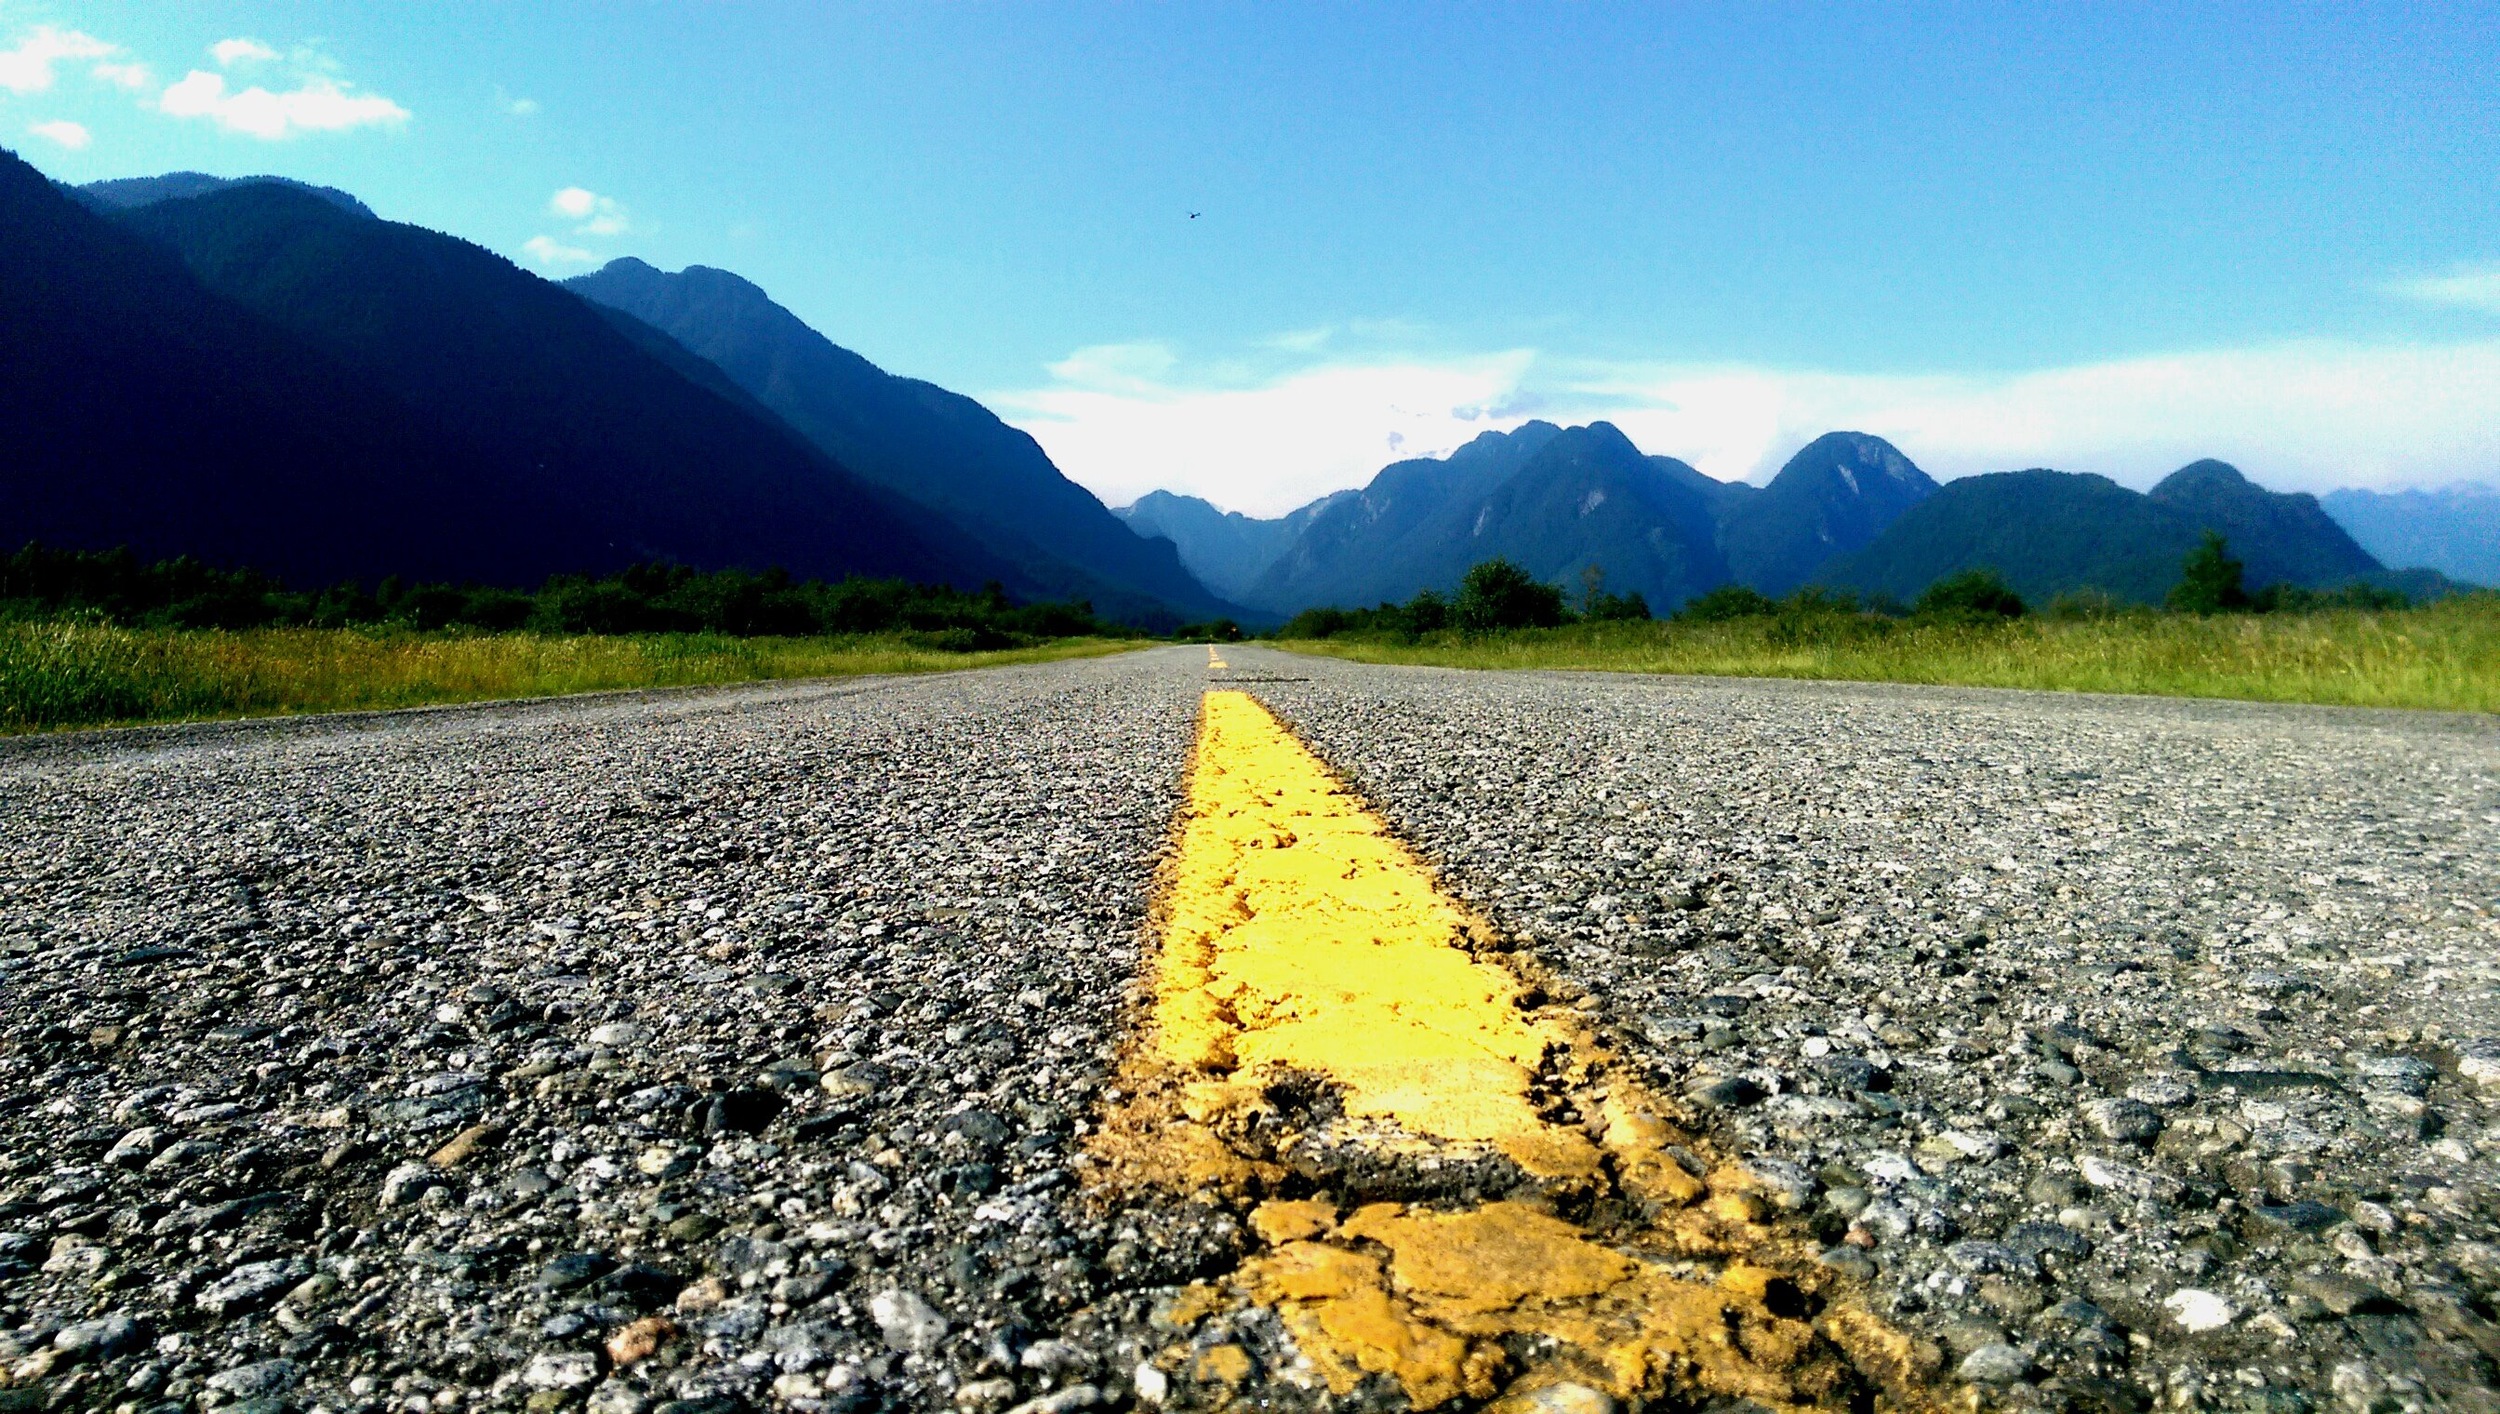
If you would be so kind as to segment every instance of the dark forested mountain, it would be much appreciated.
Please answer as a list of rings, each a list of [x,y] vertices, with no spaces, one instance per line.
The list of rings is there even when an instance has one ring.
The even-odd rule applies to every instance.
[[[1725,499],[1720,544],[1734,579],[1767,594],[1779,596],[1811,580],[1826,562],[1868,545],[1906,511],[1936,491],[1937,484],[1884,439],[1857,432],[1832,432],[1816,439],[1794,455],[1760,492]]]
[[[2392,567],[2436,569],[2456,581],[2500,587],[2500,487],[2467,482],[2437,489],[2390,492],[2341,489],[2322,497],[2322,506],[2371,556]]]
[[[2259,586],[2280,582],[2308,585],[2340,584],[2377,571],[2384,567],[2324,511],[2315,497],[2308,494],[2270,492],[2248,481],[2236,467],[2207,458],[2174,471],[2149,492],[2149,499],[2170,509],[2200,530],[2211,529],[2227,537],[2234,555],[2245,562],[2248,583]]]
[[[0,544],[38,538],[76,548],[127,544],[143,555],[189,553],[309,581],[390,574],[520,583],[658,558],[705,567],[782,565],[802,575],[888,574],[977,585],[997,564],[942,524],[852,476],[785,427],[694,383],[650,355],[576,298],[479,248],[426,230],[372,220],[289,185],[247,182],[98,217],[12,157],[0,157],[0,244],[10,268],[0,287],[0,478]]]
[[[423,228],[354,218],[330,203],[284,187],[256,183],[136,209],[118,219],[176,252],[207,287],[273,322],[509,467],[506,476],[536,502],[547,547],[538,557],[545,570],[608,567],[637,559],[670,558],[702,566],[780,564],[800,574],[882,573],[962,580],[997,568],[943,524],[877,491],[779,425],[688,379],[568,293],[471,244]]]
[[[1346,490],[1324,496],[1278,518],[1252,518],[1240,512],[1226,512],[1199,497],[1156,491],[1113,511],[1137,534],[1173,541],[1185,567],[1212,591],[1237,602],[1262,573],[1331,505],[1358,492]]]
[[[2279,581],[2324,588],[2375,575],[2382,568],[2321,514],[2311,496],[2266,492],[2220,462],[2198,462],[2169,477],[2148,496],[2099,476],[2036,470],[1969,477],[1949,483],[1905,514],[1864,550],[1831,563],[1817,578],[1823,583],[1908,600],[1942,576],[1974,568],[1995,569],[2018,593],[2036,601],[2074,590],[2096,589],[2126,600],[2159,603],[2179,578],[2181,561],[2209,527],[2227,536],[2232,554],[2244,561],[2251,590]]]
[[[1463,536],[1477,503],[1519,470],[1563,430],[1551,423],[1533,420],[1508,433],[1485,432],[1444,458],[1417,458],[1390,464],[1354,496],[1339,498],[1322,510],[1246,593],[1245,602],[1270,611],[1290,612],[1315,604],[1364,604],[1407,597],[1422,587],[1449,587],[1415,575],[1444,558],[1432,548]]]
[[[1462,538],[1426,550],[1439,558],[1417,563],[1436,587],[1452,584],[1473,564],[1498,555],[1511,560],[1541,580],[1576,589],[1589,568],[1600,569],[1609,593],[1639,592],[1654,610],[1665,611],[1728,580],[1728,568],[1715,543],[1716,497],[1702,488],[1709,478],[1672,459],[1645,456],[1613,425],[1601,422],[1565,430],[1550,440],[1527,465],[1481,500]]]
[[[576,294],[644,321],[717,366],[738,386],[848,468],[946,517],[1014,567],[1020,580],[1054,596],[1089,596],[1102,611],[1126,617],[1201,617],[1229,609],[1190,575],[1172,545],[1140,536],[1057,469],[1030,436],[1005,424],[975,401],[925,382],[897,377],[826,339],[751,283],[728,272],[697,266],[672,274],[627,258],[565,283]]]
[[[1938,579],[1971,568],[1993,568],[2024,598],[2040,603],[2057,594],[2088,587],[2137,602],[2158,602],[2178,580],[2182,559],[2200,535],[2178,514],[2102,476],[2035,469],[1966,477],[1950,482],[1908,511],[1866,547],[1829,563],[1817,577],[1821,583],[1908,602]]]
[[[515,550],[505,497],[464,508],[432,493],[434,468],[471,459],[472,450],[283,333],[205,290],[171,253],[107,222],[9,153],[0,159],[0,403],[0,547],[36,540],[86,549],[128,544],[144,558],[192,553],[320,582],[390,570],[433,577],[482,575]]]
[[[280,186],[317,196],[357,216],[375,220],[375,213],[359,199],[339,189],[313,185],[274,175],[223,178],[196,172],[176,172],[156,176],[102,180],[68,189],[79,199],[101,212],[133,209],[168,200],[183,199],[246,184],[264,184]]]

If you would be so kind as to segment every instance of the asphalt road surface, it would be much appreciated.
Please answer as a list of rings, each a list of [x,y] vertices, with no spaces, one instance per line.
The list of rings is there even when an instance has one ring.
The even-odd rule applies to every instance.
[[[1124,1188],[1099,1150],[1152,996],[1154,897],[1209,686],[1248,691],[1340,774],[1501,938],[1508,966],[1606,1047],[1625,1084],[1667,1098],[1700,1160],[1749,1174],[1748,1218],[1904,1338],[1939,1405],[2088,1410],[2500,1408],[2500,734],[2487,719],[1890,687],[1395,670],[1191,647],[997,672],[0,744],[0,1408],[822,1410],[1404,1407],[1411,1392],[1382,1377],[1341,1393],[1315,1375],[1269,1301],[1204,1299],[1267,1258],[1251,1192]],[[1398,1179],[1322,1170],[1285,1181],[1351,1211]],[[1574,1386],[1525,1407],[1590,1414],[1607,1396]],[[1666,1387],[1661,1407],[1732,1402]]]

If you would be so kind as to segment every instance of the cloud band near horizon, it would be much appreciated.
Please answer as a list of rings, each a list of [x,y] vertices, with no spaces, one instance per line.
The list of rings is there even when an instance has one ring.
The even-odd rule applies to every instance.
[[[2039,466],[2102,474],[2137,488],[2198,457],[2222,457],[2272,489],[2322,491],[2344,486],[2404,486],[2500,479],[2500,338],[2435,345],[2315,341],[2138,357],[2013,373],[1886,375],[1751,366],[1573,360],[1526,348],[1451,357],[1327,356],[1254,374],[1187,368],[1169,346],[1152,343],[1091,347],[1051,367],[1047,384],[985,395],[1001,414],[1036,438],[1068,475],[1116,506],[1156,488],[1198,495],[1226,508],[1271,517],[1334,490],[1364,484],[1382,465],[1406,457],[1443,455],[1485,430],[1508,430],[1533,417],[1565,424],[1610,420],[1646,452],[1676,456],[1721,479],[1764,479],[1814,435],[1841,428],[1884,436],[1938,479]]]

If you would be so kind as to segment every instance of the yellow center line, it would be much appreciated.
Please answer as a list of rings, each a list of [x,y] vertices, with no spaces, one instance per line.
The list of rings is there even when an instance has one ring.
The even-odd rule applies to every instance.
[[[1228,668],[1229,664],[1220,656],[1219,651],[1214,645],[1208,645],[1209,659],[1208,667],[1211,671]]]
[[[1747,1398],[1779,1410],[1931,1407],[1936,1353],[1855,1306],[1844,1281],[1812,1261],[1813,1246],[1775,1222],[1754,1178],[1733,1164],[1692,1172],[1671,1153],[1704,1147],[1596,1041],[1584,1014],[1552,1002],[1485,923],[1440,889],[1428,867],[1265,708],[1241,691],[1207,692],[1175,850],[1159,882],[1159,951],[1151,1017],[1125,1058],[1116,1102],[1093,1142],[1098,1182],[1249,1205],[1248,1228],[1264,1244],[1222,1285],[1191,1289],[1179,1307],[1206,1312],[1260,1305],[1277,1313],[1304,1363],[1279,1375],[1347,1395],[1368,1380],[1392,1383],[1416,1409],[1463,1399],[1555,1414],[1673,1393]],[[1169,1378],[1238,1385],[1253,1369],[1246,1350],[1174,1344],[1153,1361]]]

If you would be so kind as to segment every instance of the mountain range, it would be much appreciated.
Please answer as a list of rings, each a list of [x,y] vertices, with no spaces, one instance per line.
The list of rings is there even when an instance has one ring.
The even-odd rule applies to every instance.
[[[2421,566],[2470,583],[2500,586],[2500,486],[2462,482],[2435,490],[2415,489],[2392,492],[2348,489],[2333,491],[2322,498],[2322,506],[2370,553],[2389,565]]]
[[[2206,529],[2225,535],[2252,588],[2275,583],[2327,588],[2361,580],[2431,594],[2454,587],[2433,568],[2392,572],[2311,495],[2268,492],[2222,461],[2196,461],[2142,494],[2100,476],[2040,469],[1968,477],[1940,485],[1884,439],[1857,432],[1831,432],[1800,449],[1765,486],[1717,481],[1672,458],[1644,454],[1606,422],[1572,428],[1532,421],[1508,432],[1485,432],[1448,456],[1393,462],[1358,491],[1341,492],[1274,520],[1250,520],[1193,498],[1158,491],[1119,513],[1179,543],[1183,561],[1237,600],[1269,614],[1400,600],[1423,588],[1448,591],[1469,565],[1499,554],[1544,580],[1576,589],[1594,566],[1611,592],[1639,591],[1657,612],[1731,582],[1776,596],[1810,584],[1906,603],[1938,579],[1969,569],[1993,569],[2034,603],[2088,589],[2133,602],[2160,603]],[[2390,516],[2418,526],[2437,506]]]
[[[2314,498],[2265,491],[2222,462],[2195,462],[2141,494],[2099,477],[2036,469],[1937,483],[1883,438],[1843,430],[1814,439],[1763,485],[1717,481],[1676,458],[1645,453],[1612,424],[1531,421],[1435,457],[1407,459],[1278,519],[1254,519],[1161,491],[1114,512],[1056,468],[1038,444],[967,397],[887,371],[834,343],[739,275],[695,265],[671,274],[631,258],[558,285],[457,237],[381,219],[350,193],[278,179],[178,173],[65,188],[0,151],[0,549],[30,541],[249,565],[305,585],[389,575],[515,585],[657,559],[703,568],[780,566],[803,576],[887,575],[970,588],[995,580],[1016,598],[1088,598],[1104,614],[1154,628],[1231,613],[1256,624],[1319,604],[1362,605],[1452,587],[1471,565],[1500,555],[1546,581],[1639,593],[1660,612],[1729,582],[1776,594],[1815,584],[1904,600],[1959,569],[1991,567],[2033,599],[2084,588],[2158,601],[2204,529],[2225,533],[2254,585],[2390,581],[2387,563],[2424,566],[2406,587],[2500,577],[2500,494],[2484,488]]]
[[[0,156],[0,443],[0,545],[129,546],[144,557],[190,554],[311,584],[392,574],[519,585],[658,559],[704,568],[781,566],[803,576],[884,575],[972,588],[996,580],[1017,598],[1092,597],[1100,611],[1153,627],[1229,609],[1182,569],[1169,542],[1138,536],[1052,466],[1029,439],[956,394],[887,375],[817,337],[745,282],[714,272],[617,271],[596,302],[456,237],[378,218],[348,194],[281,181],[172,176],[61,189],[9,153]],[[705,342],[719,363],[617,304],[638,303]]]

